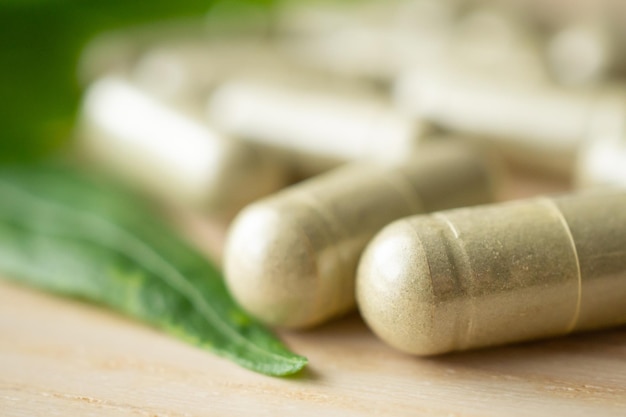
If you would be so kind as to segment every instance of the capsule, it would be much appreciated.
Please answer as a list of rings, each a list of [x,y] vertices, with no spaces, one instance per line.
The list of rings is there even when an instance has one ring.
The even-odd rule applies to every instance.
[[[456,18],[457,11],[449,10],[451,5],[431,4],[426,7],[419,7],[418,2],[405,2],[404,6],[394,8],[385,3],[381,3],[387,10],[388,18],[356,18],[352,15],[333,18],[330,13],[313,14],[309,20],[296,17],[295,22],[304,21],[300,26],[319,26],[317,31],[305,31],[304,35],[293,29],[297,36],[286,36],[278,43],[287,54],[297,61],[325,72],[388,83],[401,73],[415,68],[419,70],[445,64],[463,68],[478,68],[493,74],[527,80],[546,80],[547,74],[539,50],[528,29],[507,15],[491,9],[478,9],[461,19]]]
[[[403,351],[419,355],[429,355],[562,335],[626,323],[626,191],[604,190],[549,198],[545,197],[441,212],[398,220],[384,228],[373,240],[365,251],[359,267],[357,283],[357,299],[362,315],[374,332],[389,344]]]
[[[272,158],[249,144],[236,142],[218,134],[202,121],[202,117],[194,117],[193,112],[156,99],[122,77],[112,76],[100,79],[88,89],[82,110],[79,147],[82,153],[101,167],[132,183],[172,202],[203,209],[217,216],[230,217],[244,205],[255,199],[285,186],[288,180],[287,171]]]
[[[576,185],[581,188],[604,186],[626,187],[626,137],[621,138],[605,138],[591,142],[586,148],[579,159],[577,167],[576,180]]]
[[[606,117],[602,122],[596,124],[592,138],[584,143],[577,159],[575,178],[575,185],[579,188],[599,187],[603,186],[626,187],[626,101],[621,101],[621,107],[613,106],[615,114],[610,117]]]
[[[277,29],[282,36],[277,39],[277,44],[283,47],[287,53],[311,66],[325,70],[355,76],[366,75],[375,78],[388,76],[388,69],[392,68],[417,51],[417,56],[427,53],[432,57],[438,51],[448,32],[453,26],[460,8],[452,2],[432,1],[363,2],[354,3],[336,2],[325,4],[291,3],[278,10]],[[409,48],[412,42],[414,49]]]
[[[205,81],[208,75],[217,74],[227,64],[255,63],[258,58],[262,64],[268,63],[269,49],[266,34],[257,33],[249,21],[237,18],[238,23],[244,22],[245,27],[232,34],[234,20],[229,18],[229,29],[213,21],[209,15],[206,19],[193,22],[151,25],[135,27],[131,30],[126,29],[109,31],[95,37],[83,48],[78,65],[78,75],[83,84],[87,85],[112,72],[123,72],[132,74],[136,68],[143,67],[145,60],[148,67],[145,75],[149,78],[149,82],[160,91],[172,85],[172,80],[162,80],[166,85],[158,85],[153,77],[160,75],[167,77],[174,76],[181,86],[186,87],[187,75],[199,76]],[[212,66],[207,67],[181,68],[181,64],[203,65],[207,63]],[[234,71],[238,71],[240,67],[230,66]],[[204,58],[197,58],[200,54]],[[206,72],[201,74],[200,69]]]
[[[219,84],[233,77],[252,77],[260,79],[283,77],[312,77],[311,72],[299,66],[296,66],[266,41],[224,39],[209,41],[201,36],[194,39],[175,39],[168,42],[159,42],[146,49],[137,57],[130,72],[133,81],[142,87],[162,97],[193,96],[207,96]]]
[[[547,60],[553,74],[560,83],[570,86],[587,85],[600,81],[609,75],[618,54],[615,39],[604,24],[584,22],[567,26],[555,32],[549,40],[546,47]]]
[[[286,3],[277,10],[277,19],[276,24],[279,34],[285,37],[313,36],[343,29],[367,25],[389,28],[435,28],[451,27],[461,8],[458,1],[449,1],[443,2],[435,0],[402,0],[390,2],[373,1],[361,2],[320,2],[316,3],[300,2],[294,2]]]
[[[474,74],[463,74],[456,70],[410,72],[399,78],[394,91],[395,100],[399,107],[421,119],[427,120],[456,133],[480,138],[510,158],[529,167],[568,176],[573,173],[577,154],[583,142],[593,136],[594,126],[616,113],[613,108],[626,100],[626,95],[600,90],[589,92],[575,92],[545,84],[522,84],[493,79]]]
[[[354,285],[357,263],[362,250],[374,234],[386,224],[398,218],[416,213],[485,202],[491,198],[491,164],[481,154],[462,146],[441,144],[410,159],[403,165],[350,164],[295,185],[249,206],[238,215],[228,233],[224,258],[226,282],[236,300],[251,313],[268,324],[293,328],[314,326],[354,308]]]
[[[377,98],[366,94],[344,94],[326,93],[303,88],[292,88],[284,84],[233,80],[218,87],[212,95],[208,106],[209,119],[214,126],[231,135],[270,147],[283,153],[298,166],[305,176],[319,173],[342,163],[362,159],[380,159],[388,161],[397,161],[414,151],[426,131],[426,126],[397,112]]]

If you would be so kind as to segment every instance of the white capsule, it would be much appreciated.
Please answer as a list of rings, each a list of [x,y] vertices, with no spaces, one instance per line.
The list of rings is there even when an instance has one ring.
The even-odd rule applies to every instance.
[[[549,76],[543,58],[540,43],[528,26],[515,15],[493,7],[475,8],[462,18],[454,28],[453,35],[447,54],[449,58],[442,61],[438,67],[447,66],[462,68],[466,71],[473,71],[486,74],[491,78],[510,80],[526,83],[530,82],[539,83],[549,81]]]
[[[167,98],[207,96],[219,83],[236,76],[251,76],[259,78],[288,77],[295,72],[302,78],[307,71],[296,67],[264,40],[209,40],[199,37],[194,39],[175,39],[159,42],[146,49],[137,59],[131,72],[131,76],[134,82],[154,93]]]
[[[274,191],[285,185],[287,177],[281,166],[273,159],[248,144],[237,142],[221,136],[208,127],[199,117],[156,99],[123,78],[107,77],[96,82],[87,91],[82,109],[80,146],[87,155],[102,166],[133,183],[177,203],[200,207],[219,215],[230,216],[240,208],[256,198]]]
[[[545,82],[547,75],[539,50],[532,37],[524,27],[510,17],[494,10],[482,9],[468,15],[455,25],[451,20],[436,16],[432,21],[425,19],[418,20],[397,16],[382,23],[355,19],[339,22],[335,28],[298,36],[288,36],[280,42],[286,53],[303,63],[327,72],[348,76],[388,82],[400,73],[415,68],[431,68],[446,65],[458,66],[465,69],[472,68],[490,72],[495,76]]]
[[[328,72],[345,76],[389,81],[402,67],[426,64],[440,54],[445,47],[456,8],[451,2],[427,1],[414,1],[359,2],[355,4],[335,4],[312,7],[298,4],[284,9],[278,25],[286,35],[277,41],[287,54],[306,65]]]
[[[626,187],[626,140],[600,140],[589,146],[581,157],[578,168],[577,175],[577,186],[582,187],[609,186],[617,186]]]
[[[253,82],[241,80],[225,83],[216,89],[210,99],[208,106],[209,119],[213,125],[230,135],[272,147],[286,153],[304,174],[317,173],[343,162],[365,159],[395,161],[403,159],[414,150],[424,134],[425,126],[399,113],[376,98],[319,92],[312,89],[291,87],[286,84]]]
[[[616,53],[614,41],[605,26],[600,24],[593,24],[584,23],[570,25],[556,32],[549,40],[547,46],[548,61],[556,79],[566,85],[587,85],[601,80],[606,77],[614,63]]]
[[[577,160],[575,183],[580,188],[607,186],[626,187],[626,101],[616,99],[612,107],[606,109],[603,118],[596,120],[591,137],[583,144]]]
[[[602,119],[612,116],[612,108],[616,101],[624,100],[626,96],[616,98],[617,93],[608,95],[601,92],[575,92],[544,84],[532,84],[516,83],[473,74],[465,74],[451,70],[411,72],[400,77],[395,86],[394,96],[398,106],[419,118],[427,120],[454,132],[481,138],[513,159],[530,167],[561,174],[571,175],[577,153],[585,139],[593,135],[594,126]]]

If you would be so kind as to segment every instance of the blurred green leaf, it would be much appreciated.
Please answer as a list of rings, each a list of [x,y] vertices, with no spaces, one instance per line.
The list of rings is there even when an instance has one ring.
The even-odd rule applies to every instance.
[[[9,1],[0,1],[0,97],[2,101],[0,108],[0,163],[13,162],[37,158],[50,154],[66,143],[70,135],[80,95],[76,74],[81,50],[92,37],[101,32],[146,23],[201,15],[207,12],[212,4],[212,0],[154,0],[150,2],[139,2],[115,0],[47,0]],[[265,6],[270,5],[274,0],[238,0]]]

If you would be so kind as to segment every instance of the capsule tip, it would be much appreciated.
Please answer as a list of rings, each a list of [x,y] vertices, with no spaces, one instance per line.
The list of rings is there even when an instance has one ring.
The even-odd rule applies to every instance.
[[[317,301],[317,267],[314,254],[307,237],[299,227],[297,215],[292,215],[268,202],[258,202],[249,206],[238,215],[228,233],[224,255],[224,263],[226,283],[236,301],[248,312],[267,324],[282,327],[304,327],[314,324],[310,322],[315,310]]]
[[[442,353],[450,350],[450,341],[446,326],[441,320],[446,314],[446,308],[437,295],[437,282],[431,270],[431,263],[434,259],[429,259],[429,248],[424,246],[430,242],[421,239],[416,232],[414,223],[421,220],[428,221],[429,216],[418,216],[394,222],[382,230],[368,246],[361,259],[358,271],[356,297],[361,314],[368,325],[381,339],[399,350],[416,355],[430,355]]]

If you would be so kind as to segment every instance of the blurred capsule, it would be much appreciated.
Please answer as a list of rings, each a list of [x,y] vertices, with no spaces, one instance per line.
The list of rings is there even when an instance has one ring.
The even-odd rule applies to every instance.
[[[389,81],[400,69],[410,66],[426,64],[437,57],[445,47],[450,29],[456,17],[458,7],[455,3],[429,0],[378,1],[320,4],[297,3],[282,10],[279,27],[283,34],[278,43],[286,53],[305,65],[330,73],[351,77],[371,79],[378,81]]]
[[[367,323],[383,340],[403,351],[420,355],[429,355],[562,335],[573,332],[626,324],[626,193],[622,190],[606,190],[551,198],[539,198],[439,212],[431,215],[414,216],[399,220],[384,228],[367,247],[360,262],[357,281],[357,297],[360,310]]]
[[[422,19],[411,19],[412,13],[400,14],[382,23],[364,19],[345,22],[334,29],[283,38],[280,42],[286,52],[301,62],[323,71],[348,76],[388,82],[400,73],[413,68],[430,68],[446,63],[450,65],[489,71],[498,76],[517,77],[527,80],[547,80],[547,74],[537,46],[528,29],[506,14],[494,9],[479,9],[468,14],[458,21],[441,18],[435,11],[432,21],[422,15]]]
[[[259,197],[277,190],[286,184],[287,178],[282,166],[269,156],[248,144],[230,140],[217,134],[190,111],[175,107],[157,99],[120,77],[108,77],[95,82],[87,91],[82,110],[79,146],[92,160],[121,177],[175,203],[202,208],[211,213],[227,217],[232,215],[242,206]]]
[[[562,84],[575,86],[592,84],[602,80],[607,76],[612,68],[616,54],[615,45],[606,27],[601,24],[580,23],[570,25],[557,31],[549,40],[547,46],[547,56],[550,67],[556,80]]]
[[[287,83],[266,83],[233,80],[222,85],[213,92],[208,105],[209,119],[213,125],[230,135],[265,145],[283,152],[304,175],[319,173],[342,162],[363,159],[391,161],[401,160],[414,151],[425,132],[424,125],[400,114],[373,95],[330,93],[319,92],[315,87],[291,86]]]
[[[529,167],[569,176],[573,171],[576,155],[584,140],[593,135],[593,127],[602,120],[616,116],[615,106],[620,107],[626,96],[617,93],[593,92],[584,93],[571,91],[544,84],[528,84],[508,82],[474,74],[448,70],[437,71],[415,71],[399,78],[394,93],[397,105],[405,111],[413,113],[416,117],[430,121],[448,130],[481,138],[516,161]]]
[[[602,186],[613,186],[626,187],[626,140],[610,139],[594,141],[585,151],[581,156],[577,171],[576,185],[583,188]]]
[[[402,30],[392,30],[381,28],[354,27],[341,29],[336,31],[303,38],[289,39],[284,40],[282,44],[286,52],[306,65],[313,67],[325,72],[351,77],[369,79],[377,81],[387,82],[401,71],[409,68],[428,64],[440,58],[444,54],[446,38],[438,34],[426,34]]]
[[[626,187],[626,101],[618,101],[611,107],[612,113],[605,111],[606,118],[598,119],[593,127],[593,134],[583,145],[578,156],[575,181],[577,186],[582,188],[608,186]]]
[[[78,77],[83,86],[88,85],[107,74],[116,73],[122,73],[129,70],[135,58],[140,52],[141,48],[128,34],[117,32],[97,36],[88,43],[81,54],[78,66]]]
[[[458,22],[454,29],[454,37],[450,44],[448,54],[450,58],[439,65],[454,65],[466,71],[479,72],[487,74],[493,78],[512,79],[525,82],[546,82],[549,78],[542,55],[539,40],[528,24],[509,11],[493,7],[478,7],[466,13]]]
[[[457,143],[447,143],[427,149],[400,165],[384,165],[368,163],[350,164],[300,183],[250,205],[237,216],[228,233],[224,261],[226,280],[231,291],[242,307],[269,324],[290,327],[314,326],[354,308],[354,284],[356,268],[361,251],[376,232],[391,221],[410,214],[488,202],[492,197],[492,167],[484,155]]]
[[[583,85],[594,82],[604,75],[623,76],[626,66],[626,55],[622,52],[626,43],[626,2],[619,0],[587,0],[583,1],[557,0],[533,0],[521,2],[514,0],[505,0],[507,6],[527,21],[532,22],[537,29],[549,35],[546,47],[547,61],[556,80],[567,85]]]
[[[450,27],[454,22],[461,8],[460,4],[463,0],[450,0],[446,1],[432,0],[387,0],[383,1],[335,2],[287,2],[278,9],[277,27],[278,33],[284,37],[297,37],[317,35],[343,29],[366,26],[384,29],[395,28],[435,28]]]
[[[93,38],[83,49],[78,66],[79,79],[85,86],[109,74],[126,74],[131,70],[140,56],[155,45],[165,43],[204,39],[206,35],[203,25],[195,24],[186,21],[185,23],[172,22],[165,24],[142,26],[113,31],[108,31]]]
[[[295,66],[267,42],[262,40],[242,39],[223,39],[209,40],[201,37],[194,39],[172,39],[157,43],[146,49],[138,56],[130,74],[134,82],[153,93],[169,99],[179,97],[206,97],[220,83],[230,78],[247,76],[262,79],[266,78],[291,77],[296,73],[303,78],[310,73],[304,69]]]
[[[153,51],[158,55],[163,51],[165,55],[186,58],[189,54],[194,55],[201,52],[211,64],[217,63],[221,69],[220,57],[224,56],[225,63],[234,62],[233,58],[239,59],[243,56],[250,56],[249,62],[267,55],[268,43],[268,12],[267,7],[226,0],[220,1],[213,0],[210,12],[204,18],[176,20],[147,25],[143,25],[106,32],[97,36],[86,45],[80,57],[79,68],[80,79],[86,85],[112,72],[128,74],[147,55],[151,55]],[[205,65],[202,69],[212,71]],[[175,51],[180,51],[180,55],[176,55]]]

